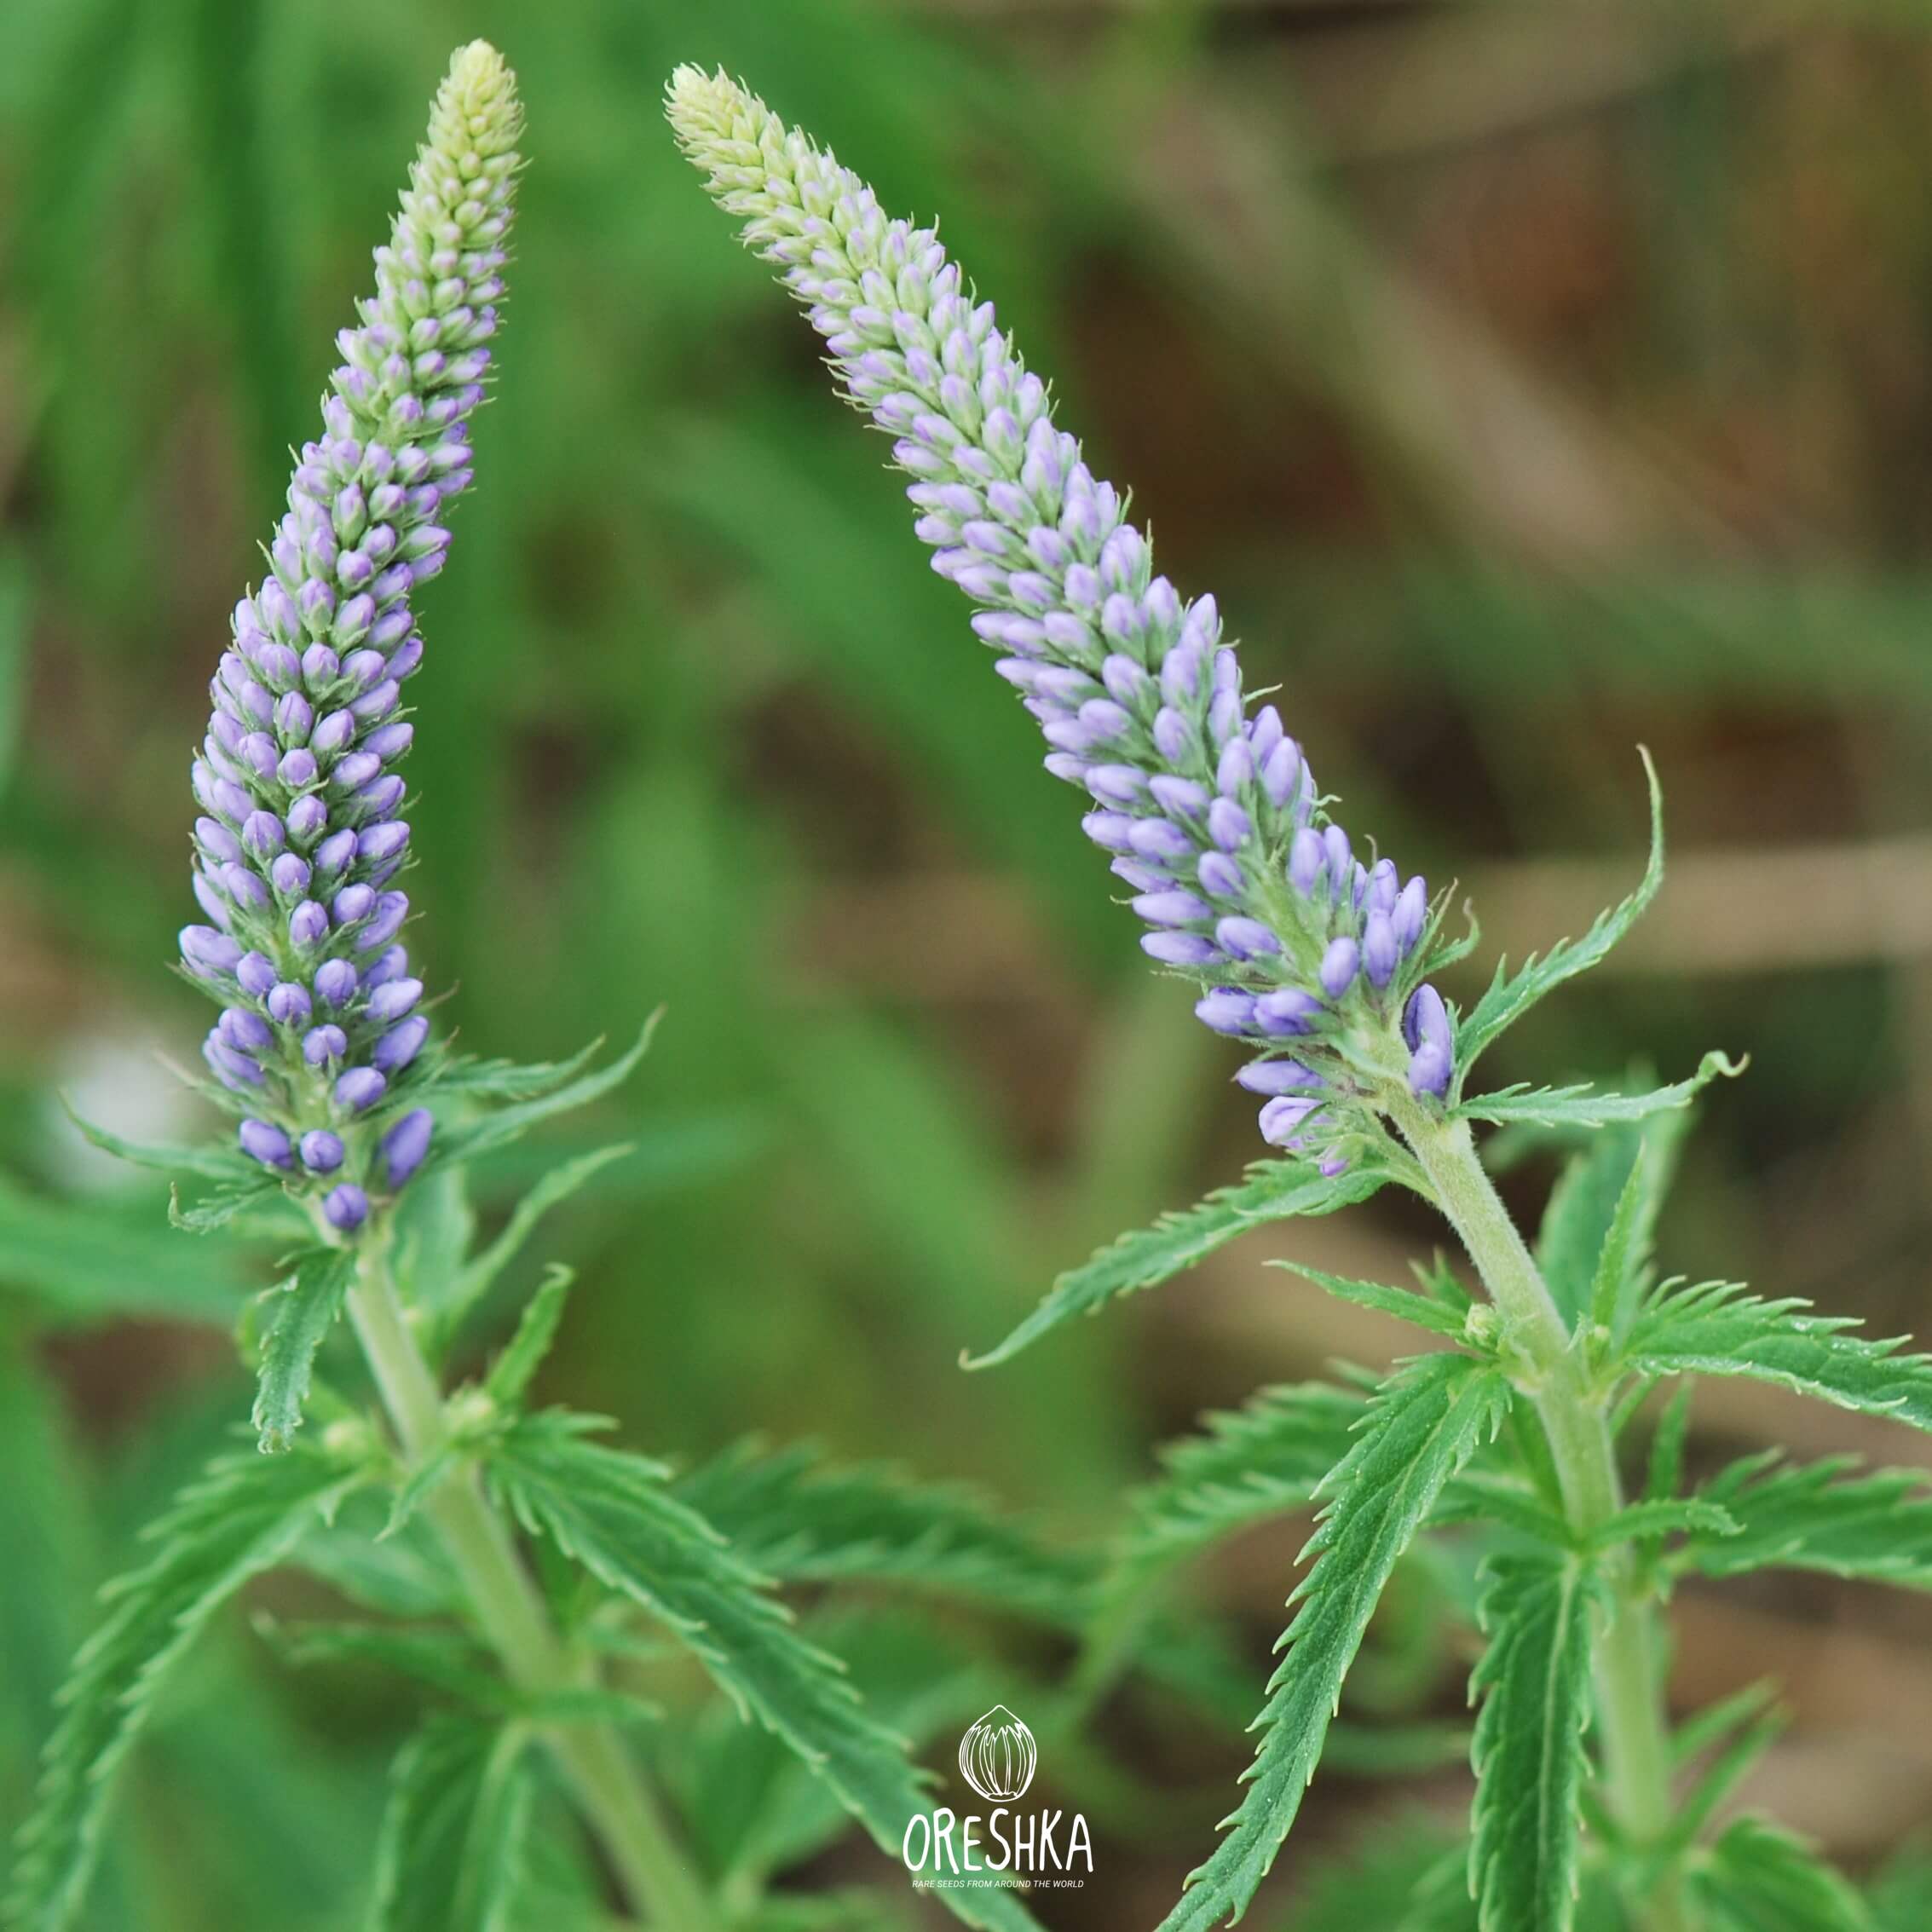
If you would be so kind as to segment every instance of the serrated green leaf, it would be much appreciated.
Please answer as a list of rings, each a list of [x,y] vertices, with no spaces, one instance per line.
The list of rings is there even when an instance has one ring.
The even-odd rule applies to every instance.
[[[1293,1915],[1283,1923],[1282,1932],[1476,1932],[1475,1907],[1463,1881],[1467,1858],[1460,1842],[1449,1842],[1437,1820],[1421,1814],[1410,1820],[1371,1829],[1341,1857],[1327,1858],[1306,1879]],[[1427,1902],[1445,1894],[1455,1909],[1430,1917]]]
[[[1736,1077],[1745,1070],[1746,1062],[1733,1062],[1720,1050],[1705,1054],[1696,1073],[1683,1081],[1641,1094],[1600,1092],[1588,1084],[1537,1089],[1520,1084],[1457,1103],[1455,1111],[1464,1118],[1495,1123],[1529,1122],[1545,1127],[1599,1128],[1637,1122],[1687,1107],[1698,1093],[1717,1077]]]
[[[1644,1495],[1647,1500],[1664,1501],[1675,1497],[1682,1486],[1693,1385],[1687,1381],[1681,1382],[1659,1418],[1649,1447]]]
[[[513,1142],[544,1120],[586,1106],[620,1086],[635,1069],[648,1049],[661,1014],[654,1014],[646,1024],[634,1046],[603,1069],[573,1079],[447,1129],[434,1142],[430,1159],[440,1166],[469,1160]]]
[[[453,1332],[467,1313],[477,1304],[515,1259],[548,1210],[572,1197],[603,1168],[636,1151],[632,1142],[610,1145],[552,1168],[516,1202],[505,1226],[494,1241],[458,1273],[446,1292],[437,1298],[438,1326],[446,1335]]]
[[[1736,1526],[1730,1537],[1695,1539],[1670,1559],[1675,1567],[1719,1578],[1766,1567],[1795,1568],[1921,1589],[1932,1589],[1932,1482],[1921,1471],[1882,1470],[1863,1474],[1854,1457],[1832,1457],[1807,1465],[1780,1464],[1776,1451],[1735,1462],[1698,1491],[1700,1499],[1722,1510]]]
[[[1131,1524],[1120,1542],[1120,1561],[1136,1573],[1174,1564],[1260,1520],[1309,1506],[1321,1482],[1347,1455],[1370,1404],[1364,1395],[1327,1382],[1264,1387],[1237,1410],[1208,1415],[1202,1433],[1165,1445],[1158,1451],[1163,1474],[1130,1497]]]
[[[340,1316],[357,1260],[354,1249],[316,1248],[297,1256],[289,1277],[271,1293],[274,1313],[262,1345],[257,1396],[251,1418],[264,1453],[285,1450],[302,1422],[317,1352]]]
[[[229,1249],[184,1243],[146,1214],[134,1221],[115,1203],[37,1197],[0,1179],[0,1283],[32,1295],[43,1315],[60,1321],[91,1322],[113,1317],[136,1316],[232,1324],[243,1304],[247,1279],[239,1254]]]
[[[515,1692],[494,1670],[489,1656],[459,1632],[443,1625],[418,1629],[396,1625],[356,1623],[304,1623],[288,1627],[264,1617],[257,1620],[257,1630],[291,1666],[300,1668],[340,1664],[373,1665],[404,1676],[486,1712],[501,1715],[515,1704]]]
[[[1618,1344],[1627,1329],[1629,1318],[1648,1283],[1656,1226],[1674,1174],[1681,1129],[1654,1129],[1638,1139],[1627,1177],[1609,1222],[1589,1282],[1589,1308],[1590,1323]]]
[[[726,1693],[789,1745],[896,1860],[908,1819],[926,1807],[926,1793],[898,1743],[868,1718],[835,1661],[799,1635],[786,1609],[713,1528],[672,1495],[655,1465],[584,1440],[572,1419],[546,1415],[528,1419],[505,1435],[491,1476],[532,1533],[543,1534],[607,1588],[632,1599],[678,1635]],[[996,1932],[1037,1932],[1033,1918],[1008,1892],[944,1892],[938,1898],[966,1922]]]
[[[1739,1525],[1725,1509],[1705,1499],[1646,1498],[1626,1505],[1591,1531],[1588,1543],[1593,1550],[1606,1550],[1625,1542],[1652,1540],[1673,1534],[1685,1534],[1717,1539],[1736,1535]]]
[[[1500,961],[1491,987],[1457,1027],[1454,1059],[1458,1072],[1451,1101],[1459,1099],[1462,1083],[1484,1049],[1547,994],[1599,963],[1646,911],[1662,884],[1664,865],[1662,793],[1648,751],[1641,751],[1649,788],[1652,822],[1651,851],[1644,875],[1635,891],[1621,903],[1600,915],[1580,941],[1560,943],[1540,960],[1533,957],[1514,978],[1508,974],[1506,962]]]
[[[121,1136],[83,1117],[62,1094],[60,1104],[69,1119],[88,1143],[130,1164],[164,1173],[188,1173],[217,1181],[260,1180],[260,1166],[228,1143],[215,1141],[190,1144],[149,1142]]]
[[[1259,1727],[1265,1731],[1243,1798],[1215,1853],[1190,1877],[1183,1898],[1163,1922],[1160,1932],[1196,1932],[1241,1917],[1288,1835],[1317,1763],[1345,1678],[1388,1577],[1410,1540],[1430,1514],[1446,1483],[1499,1424],[1508,1404],[1508,1384],[1494,1368],[1455,1352],[1410,1362],[1380,1388],[1347,1456],[1322,1485],[1329,1504],[1307,1550],[1317,1560],[1290,1600],[1300,1606],[1283,1641],[1288,1652],[1272,1678]]]
[[[525,1873],[529,1818],[533,1792],[525,1734],[462,1717],[434,1718],[400,1753],[392,1776],[390,1801],[378,1843],[371,1932],[510,1932]]]
[[[205,1235],[229,1226],[240,1216],[281,1197],[281,1183],[273,1178],[242,1179],[218,1188],[205,1198],[183,1206],[177,1189],[170,1190],[169,1213],[170,1225],[183,1231]]]
[[[606,1042],[601,1035],[564,1061],[521,1064],[505,1059],[478,1059],[452,1056],[437,1068],[430,1085],[434,1091],[476,1095],[491,1100],[519,1101],[538,1098],[560,1088],[580,1073]]]
[[[1301,1276],[1338,1298],[1458,1341],[1464,1337],[1467,1323],[1466,1314],[1416,1291],[1394,1286],[1339,1277],[1291,1260],[1271,1264]]]
[[[1747,1816],[1731,1824],[1691,1871],[1690,1889],[1713,1932],[1875,1932],[1871,1918],[1855,1890],[1796,1837],[1764,1820]]]
[[[1667,1283],[1652,1295],[1634,1321],[1620,1366],[1637,1375],[1707,1374],[1768,1381],[1848,1410],[1893,1419],[1921,1429],[1932,1431],[1932,1356],[1904,1352],[1904,1338],[1873,1341],[1848,1332],[1860,1325],[1854,1318],[1813,1315],[1807,1302],[1795,1299],[1771,1301],[1748,1295],[1735,1283],[1708,1283],[1688,1288]]]
[[[1093,1566],[1081,1556],[1050,1552],[967,1486],[918,1482],[889,1466],[828,1466],[808,1446],[765,1452],[754,1444],[741,1444],[676,1480],[677,1497],[724,1535],[747,1564],[781,1581],[828,1583],[863,1579],[962,1594],[1007,1611],[1070,1628],[1081,1623],[1094,1580]]]
[[[560,1264],[553,1264],[521,1314],[516,1331],[485,1378],[485,1392],[499,1407],[509,1409],[519,1403],[533,1377],[549,1352],[562,1319],[574,1271]]]
[[[1468,1871],[1481,1932],[1568,1932],[1574,1920],[1580,1858],[1580,1796],[1587,1765],[1583,1738],[1590,1711],[1591,1577],[1578,1560],[1497,1558],[1487,1567],[1478,1618],[1489,1644],[1471,1679],[1471,1701],[1481,1698],[1471,1757],[1476,1774]]]
[[[170,1667],[186,1652],[221,1605],[255,1576],[280,1562],[308,1527],[359,1479],[325,1457],[300,1451],[285,1456],[234,1456],[218,1460],[150,1530],[159,1548],[151,1562],[109,1586],[107,1616],[81,1650],[62,1694],[65,1712],[47,1745],[37,1802],[20,1836],[20,1853],[5,1909],[9,1922],[34,1932],[61,1932],[75,1923],[98,1851],[106,1806],[116,1773],[146,1723]]]
[[[370,1611],[401,1618],[426,1618],[459,1613],[464,1605],[462,1588],[441,1548],[419,1524],[411,1520],[387,1537],[378,1536],[394,1504],[379,1504],[375,1498],[351,1497],[338,1520],[312,1525],[289,1553],[289,1560],[323,1581],[351,1602]]]
[[[1387,1177],[1362,1165],[1331,1179],[1302,1162],[1263,1162],[1251,1168],[1241,1185],[1217,1191],[1191,1209],[1165,1215],[1151,1227],[1124,1235],[1080,1266],[1062,1275],[1035,1312],[991,1351],[964,1361],[967,1369],[980,1370],[1006,1362],[1035,1341],[1076,1314],[1092,1313],[1113,1299],[1158,1285],[1193,1266],[1220,1248],[1256,1226],[1286,1219],[1324,1214],[1368,1197],[1386,1184]]]

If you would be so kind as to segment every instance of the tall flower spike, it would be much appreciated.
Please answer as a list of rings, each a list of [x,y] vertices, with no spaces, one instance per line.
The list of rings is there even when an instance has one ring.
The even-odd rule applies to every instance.
[[[1147,954],[1202,982],[1197,1014],[1214,1030],[1276,1053],[1243,1078],[1268,1099],[1259,1117],[1265,1139],[1338,1172],[1361,1116],[1358,1076],[1405,1078],[1416,1093],[1442,1094],[1451,1070],[1441,1001],[1427,988],[1429,1024],[1404,1040],[1401,1023],[1417,988],[1430,920],[1425,885],[1383,859],[1366,868],[1327,811],[1300,749],[1272,704],[1251,712],[1212,597],[1185,603],[1153,562],[1116,487],[1092,475],[1074,438],[1056,428],[1052,400],[940,245],[934,230],[885,217],[866,182],[728,78],[683,66],[671,78],[666,110],[683,149],[809,314],[850,397],[891,435],[934,567],[978,607],[972,623],[1048,740],[1047,770],[1090,795],[1084,828],[1132,890]]]
[[[232,642],[210,687],[215,710],[191,779],[197,804],[193,891],[209,922],[182,931],[183,965],[224,1006],[203,1048],[213,1075],[247,1107],[239,1137],[245,1152],[318,1195],[328,1221],[347,1234],[423,1157],[421,1122],[401,1137],[411,1158],[398,1158],[390,1141],[416,1118],[401,1103],[429,1023],[413,1010],[423,991],[399,937],[409,903],[395,882],[409,851],[400,763],[412,739],[401,689],[424,655],[409,597],[441,568],[449,539],[441,514],[472,477],[467,419],[482,398],[511,218],[521,118],[513,76],[494,49],[479,40],[453,55],[385,245],[375,251],[375,292],[337,341],[342,358],[323,404],[323,437],[303,446],[268,555],[271,574],[234,608]]]

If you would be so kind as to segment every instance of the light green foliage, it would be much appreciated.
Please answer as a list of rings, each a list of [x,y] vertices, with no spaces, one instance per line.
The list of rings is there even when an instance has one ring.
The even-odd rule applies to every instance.
[[[789,1614],[718,1532],[672,1494],[656,1466],[584,1440],[580,1424],[548,1414],[526,1422],[505,1437],[492,1466],[493,1477],[522,1520],[611,1590],[630,1598],[665,1623],[689,1647],[722,1690],[796,1750],[895,1859],[908,1821],[927,1801],[897,1742],[868,1717],[835,1660],[798,1635]],[[944,1892],[940,1896],[965,1922],[997,1932],[1034,1925],[1030,1916],[1007,1893]]]
[[[1652,902],[1664,879],[1663,792],[1647,751],[1642,754],[1649,789],[1652,825],[1650,856],[1642,879],[1631,896],[1598,918],[1581,940],[1560,943],[1541,958],[1533,958],[1512,977],[1501,961],[1490,987],[1471,1011],[1456,1024],[1453,1098],[1459,1099],[1464,1083],[1480,1053],[1544,995],[1599,963],[1628,932]]]
[[[1270,1682],[1262,1743],[1248,1776],[1249,1789],[1212,1858],[1191,1875],[1184,1897],[1162,1923],[1162,1932],[1194,1932],[1239,1918],[1272,1866],[1315,1771],[1346,1675],[1397,1559],[1430,1514],[1445,1484],[1500,1424],[1507,1403],[1506,1385],[1494,1368],[1451,1352],[1411,1362],[1383,1385],[1347,1456],[1321,1485],[1327,1506],[1307,1553],[1317,1560],[1293,1599],[1300,1608],[1283,1640],[1287,1653]]]
[[[262,1340],[258,1372],[258,1391],[251,1418],[263,1451],[283,1451],[301,1424],[318,1351],[340,1315],[356,1263],[353,1250],[318,1247],[297,1256],[286,1279],[268,1295],[274,1313]]]
[[[1074,1315],[1094,1312],[1111,1299],[1162,1284],[1252,1228],[1271,1221],[1326,1214],[1368,1197],[1385,1184],[1387,1177],[1360,1166],[1331,1179],[1305,1163],[1272,1161],[1255,1163],[1240,1185],[1215,1191],[1194,1208],[1166,1215],[1150,1228],[1123,1235],[1081,1266],[1062,1275],[1040,1307],[995,1348],[966,1362],[968,1368],[983,1369],[1005,1362]]]
[[[919,1482],[888,1467],[828,1467],[813,1450],[801,1447],[767,1453],[749,1444],[739,1445],[675,1481],[677,1497],[728,1538],[735,1554],[753,1568],[781,1581],[891,1583],[974,1598],[995,1608],[1077,1628],[1086,1612],[1094,1573],[1085,1554],[1052,1552],[965,1486]]]
[[[358,1479],[328,1458],[306,1451],[276,1457],[235,1456],[219,1461],[152,1529],[156,1556],[110,1588],[107,1617],[83,1647],[62,1696],[66,1710],[48,1744],[37,1805],[20,1833],[20,1854],[6,1906],[10,1922],[36,1932],[55,1932],[74,1923],[99,1848],[106,1800],[116,1772],[147,1720],[166,1674],[224,1601],[251,1577],[280,1561],[318,1516],[326,1514]]]
[[[1641,1218],[1629,1208],[1624,1243],[1628,1272],[1633,1275],[1646,1264],[1657,1218],[1674,1175],[1688,1114],[1664,1116],[1641,1128],[1634,1124],[1607,1127],[1566,1162],[1548,1200],[1538,1232],[1536,1259],[1559,1312],[1572,1322],[1594,1304],[1595,1285],[1605,1271],[1606,1247],[1624,1197],[1641,1163],[1647,1171],[1639,1193],[1645,1210]]]
[[[1693,1867],[1692,1888],[1711,1932],[1873,1932],[1873,1922],[1863,1901],[1844,1878],[1820,1860],[1796,1837],[1759,1819],[1746,1817],[1735,1821],[1714,1842],[1706,1858]]]
[[[1459,1843],[1448,1843],[1439,1823],[1423,1815],[1373,1831],[1342,1857],[1325,1860],[1303,1882],[1296,1907],[1279,1923],[1279,1932],[1476,1932],[1476,1909],[1465,1883],[1466,1854]]]
[[[1353,1433],[1370,1411],[1366,1397],[1329,1383],[1308,1383],[1263,1388],[1239,1410],[1208,1416],[1202,1433],[1168,1445],[1160,1451],[1163,1474],[1130,1498],[1131,1520],[1120,1542],[1120,1561],[1136,1574],[1174,1564],[1254,1523],[1311,1504],[1321,1481],[1342,1462],[1353,1445]]]
[[[1733,1283],[1710,1283],[1689,1288],[1667,1283],[1649,1297],[1635,1318],[1619,1365],[1642,1376],[1696,1373],[1744,1377],[1773,1382],[1846,1409],[1932,1430],[1932,1356],[1906,1352],[1903,1340],[1871,1341],[1850,1332],[1860,1325],[1854,1318],[1811,1314],[1809,1303],[1795,1299],[1768,1300],[1750,1295]]]
[[[485,1392],[497,1405],[507,1409],[519,1402],[549,1351],[562,1321],[574,1272],[562,1265],[552,1265],[522,1311],[510,1341],[492,1365],[484,1384]]]
[[[368,1932],[505,1932],[536,1923],[517,1912],[526,1880],[527,1841],[534,1792],[527,1738],[518,1728],[499,1729],[467,1718],[434,1719],[402,1751],[395,1767],[390,1799],[377,1852],[375,1897]]]
[[[1580,1796],[1587,1769],[1583,1739],[1590,1711],[1591,1572],[1577,1560],[1498,1558],[1488,1571],[1478,1614],[1488,1646],[1471,1680],[1471,1697],[1482,1698],[1471,1755],[1477,1778],[1468,1866],[1471,1889],[1479,1901],[1480,1932],[1567,1932],[1574,1919],[1580,1856]]]
[[[601,1070],[586,1075],[576,1072],[597,1050],[600,1041],[568,1063],[539,1068],[502,1066],[440,1070],[427,1095],[433,1101],[438,1093],[463,1093],[507,1102],[467,1122],[439,1131],[430,1160],[439,1166],[469,1161],[512,1143],[540,1122],[593,1103],[624,1083],[648,1051],[660,1015],[653,1014],[633,1046]]]
[[[1369,1308],[1451,1339],[1465,1339],[1468,1310],[1409,1289],[1339,1277],[1291,1260],[1277,1264],[1312,1282],[1341,1300]]]
[[[1745,1070],[1743,1064],[1715,1050],[1705,1054],[1696,1072],[1683,1081],[1638,1095],[1598,1091],[1588,1085],[1537,1089],[1515,1085],[1458,1103],[1456,1111],[1468,1119],[1497,1123],[1526,1122],[1549,1127],[1597,1128],[1647,1120],[1656,1115],[1686,1109],[1704,1087],[1719,1076],[1735,1077]]]
[[[1765,1567],[1798,1568],[1921,1589],[1932,1589],[1932,1488],[1923,1472],[1882,1471],[1861,1474],[1855,1458],[1837,1456],[1806,1465],[1785,1464],[1773,1450],[1735,1462],[1698,1490],[1698,1500],[1719,1508],[1734,1526],[1730,1534],[1694,1537],[1671,1558],[1675,1568],[1722,1577]]]

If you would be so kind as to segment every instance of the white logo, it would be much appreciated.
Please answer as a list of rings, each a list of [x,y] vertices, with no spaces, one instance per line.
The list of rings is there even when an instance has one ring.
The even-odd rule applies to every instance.
[[[1013,1802],[1023,1796],[1031,1785],[1037,1765],[1037,1746],[1033,1734],[1026,1724],[1002,1705],[995,1705],[969,1728],[961,1739],[957,1756],[961,1773],[973,1791],[989,1803]]]
[[[991,1811],[959,1814],[944,1806],[911,1817],[902,1843],[902,1857],[918,1889],[1081,1887],[1093,1867],[1092,1837],[1083,1814],[1045,1808],[1029,1812],[1012,1808],[1031,1787],[1039,1764],[1036,1740],[1028,1726],[1004,1705],[995,1705],[970,1727],[960,1741],[957,1762],[964,1780]]]

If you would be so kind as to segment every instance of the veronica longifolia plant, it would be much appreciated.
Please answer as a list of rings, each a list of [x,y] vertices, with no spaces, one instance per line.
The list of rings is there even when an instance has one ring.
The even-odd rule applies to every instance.
[[[1687,1080],[1638,1097],[1576,1087],[1470,1094],[1466,1083],[1482,1051],[1537,999],[1600,960],[1649,903],[1663,873],[1654,775],[1652,862],[1637,891],[1576,941],[1495,979],[1466,1012],[1444,998],[1435,978],[1472,943],[1444,933],[1445,903],[1387,858],[1359,856],[1275,706],[1251,709],[1214,599],[1186,600],[1160,574],[1116,488],[1093,475],[1049,395],[930,229],[886,216],[863,181],[729,79],[684,67],[671,81],[667,111],[683,149],[807,313],[848,397],[890,435],[935,568],[977,607],[972,623],[1048,740],[1047,770],[1083,796],[1083,827],[1131,891],[1150,955],[1195,983],[1197,1016],[1251,1054],[1236,1078],[1260,1099],[1260,1133],[1289,1157],[1260,1162],[1241,1185],[1118,1243],[1061,1280],[1038,1312],[981,1363],[1001,1361],[1075,1313],[1163,1280],[1258,1222],[1329,1211],[1398,1181],[1435,1203],[1457,1231],[1489,1293],[1474,1303],[1444,1270],[1415,1289],[1314,1277],[1325,1288],[1416,1323],[1438,1343],[1376,1386],[1277,1387],[1170,1455],[1167,1476],[1141,1498],[1119,1569],[1123,1596],[1222,1532],[1314,1502],[1322,1508],[1242,1801],[1162,1927],[1191,1932],[1243,1916],[1293,1825],[1371,1614],[1405,1547],[1433,1524],[1486,1525],[1479,1616],[1488,1646],[1474,1676],[1475,1796],[1464,1887],[1428,1873],[1405,1924],[1563,1932],[1579,1904],[1654,1932],[1745,1923],[1853,1929],[1866,1923],[1858,1895],[1790,1837],[1751,1819],[1713,1830],[1711,1813],[1770,1733],[1762,1707],[1746,1704],[1694,1717],[1673,1737],[1664,1706],[1659,1606],[1676,1577],[1780,1565],[1928,1585],[1932,1503],[1913,1478],[1744,1462],[1685,1494],[1681,1397],[1655,1428],[1641,1498],[1627,1497],[1620,1441],[1655,1384],[1705,1373],[1771,1380],[1841,1406],[1932,1428],[1932,1361],[1786,1302],[1655,1278],[1650,1244],[1685,1106],[1728,1062],[1714,1053]],[[1478,1122],[1595,1138],[1565,1173],[1533,1253],[1497,1197],[1471,1132]]]
[[[762,1924],[771,1882],[826,1840],[825,1809],[704,1716],[666,1719],[660,1755],[683,1796],[743,1784],[753,1795],[682,1833],[667,1819],[624,1733],[654,1712],[608,1663],[656,1655],[636,1624],[649,1618],[892,1853],[926,1795],[897,1738],[868,1715],[839,1664],[794,1626],[770,1581],[864,1579],[957,1590],[1070,1625],[1090,1591],[1080,1563],[1042,1553],[961,1493],[743,1450],[686,1474],[597,1443],[597,1419],[527,1409],[524,1396],[561,1319],[568,1271],[552,1270],[482,1378],[445,1391],[442,1358],[543,1214],[630,1149],[607,1148],[548,1173],[492,1241],[476,1248],[463,1164],[618,1085],[646,1043],[602,1070],[475,1062],[433,1041],[406,946],[403,687],[424,653],[411,596],[444,562],[444,511],[471,478],[468,419],[482,399],[511,219],[522,118],[511,73],[481,42],[453,56],[357,326],[342,334],[320,438],[302,448],[262,585],[239,603],[193,786],[198,805],[193,887],[207,920],[182,933],[182,960],[222,1009],[205,1046],[208,1098],[239,1118],[234,1141],[205,1149],[140,1146],[89,1128],[112,1151],[216,1183],[177,1221],[294,1251],[245,1336],[259,1372],[253,1450],[220,1459],[155,1527],[151,1560],[112,1587],[106,1619],[76,1662],[4,1907],[9,1922],[48,1932],[78,1923],[102,1834],[105,1797],[172,1664],[251,1577],[285,1563],[315,1573],[378,1619],[309,1627],[285,1641],[291,1657],[391,1667],[431,1686],[440,1706],[398,1760],[366,1923],[386,1932],[497,1932],[604,1922],[605,1884],[567,1829],[537,1848],[538,1822],[566,1804],[594,1831],[629,1906],[674,1932]],[[345,1308],[384,1419],[320,1381],[316,1365]],[[996,1932],[1026,1932],[1035,1922],[1007,1894],[947,1894],[959,1917]]]

